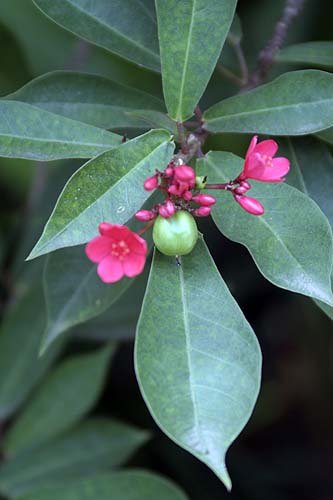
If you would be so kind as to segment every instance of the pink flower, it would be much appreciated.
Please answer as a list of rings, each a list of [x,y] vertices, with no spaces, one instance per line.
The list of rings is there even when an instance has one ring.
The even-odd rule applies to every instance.
[[[284,157],[273,158],[278,149],[277,143],[273,140],[265,140],[257,144],[258,136],[253,136],[246,154],[243,172],[238,176],[238,180],[254,179],[265,182],[281,182],[285,180],[282,177],[288,173],[290,167],[290,163],[288,159]]]
[[[157,187],[158,183],[158,177],[159,176],[155,175],[148,178],[144,181],[144,189],[148,191],[154,190]]]
[[[257,200],[253,198],[242,195],[234,194],[234,198],[244,210],[248,212],[253,215],[262,215],[264,212],[264,208],[261,203]]]
[[[103,222],[99,226],[100,235],[92,239],[86,246],[86,254],[92,262],[98,263],[97,272],[102,281],[106,283],[113,283],[120,280],[124,275],[128,277],[133,277],[141,273],[144,267],[147,253],[147,245],[145,240],[125,226]]]
[[[201,205],[208,206],[210,206],[216,203],[216,198],[212,196],[207,194],[202,194],[200,193],[193,196],[192,201]]]

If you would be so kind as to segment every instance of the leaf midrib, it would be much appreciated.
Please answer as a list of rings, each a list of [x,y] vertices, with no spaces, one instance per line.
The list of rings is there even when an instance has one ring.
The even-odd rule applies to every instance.
[[[140,43],[129,38],[114,27],[107,24],[90,12],[84,10],[70,0],[66,0],[72,7],[80,12],[85,16],[90,17],[98,24],[115,34],[120,38],[126,40],[128,43],[136,48],[138,47],[142,52],[146,52],[147,54],[152,55],[155,60],[159,63],[159,55],[154,52],[147,47],[140,44]],[[104,47],[106,47],[111,50],[109,46],[100,44]]]
[[[196,4],[196,0],[193,0],[192,6],[190,26],[189,27],[189,32],[188,36],[186,49],[182,75],[179,92],[178,109],[177,107],[176,117],[182,120],[182,115],[181,111],[185,84],[185,78],[187,73],[188,67],[188,63],[191,41],[193,28],[194,20],[195,15],[194,15]]]
[[[264,108],[253,108],[252,110],[239,112],[231,114],[223,114],[223,110],[221,115],[217,117],[212,118],[208,118],[204,117],[208,124],[217,121],[232,118],[250,115],[254,116],[255,115],[260,115],[261,113],[265,113],[278,110],[278,111],[292,108],[296,108],[304,105],[309,107],[313,106],[313,107],[323,103],[328,103],[333,104],[333,98],[330,99],[322,99],[317,101],[307,102],[298,102],[298,103],[275,106]],[[207,114],[210,113],[208,109]],[[333,117],[332,122],[333,124]]]

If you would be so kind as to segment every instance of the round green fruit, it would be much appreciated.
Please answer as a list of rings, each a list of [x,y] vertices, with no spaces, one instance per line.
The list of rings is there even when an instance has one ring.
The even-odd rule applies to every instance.
[[[198,230],[195,220],[192,215],[184,211],[177,211],[171,218],[165,218],[158,215],[153,227],[153,241],[160,252],[168,256],[175,256],[186,255],[192,251],[198,239]]]

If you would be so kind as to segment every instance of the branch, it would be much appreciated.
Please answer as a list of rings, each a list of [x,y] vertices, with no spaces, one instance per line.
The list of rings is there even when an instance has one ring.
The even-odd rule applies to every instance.
[[[261,84],[265,79],[274,62],[275,57],[285,40],[290,26],[292,22],[299,14],[304,4],[305,0],[287,0],[283,10],[282,15],[276,25],[272,36],[265,48],[260,53],[258,59],[256,68],[252,75],[246,88],[248,90]]]

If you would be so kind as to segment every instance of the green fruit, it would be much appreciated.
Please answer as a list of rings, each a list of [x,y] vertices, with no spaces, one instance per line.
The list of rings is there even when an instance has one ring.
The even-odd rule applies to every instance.
[[[171,218],[165,218],[158,215],[153,227],[153,241],[160,252],[168,256],[175,256],[186,255],[192,251],[197,241],[198,235],[198,230],[195,220],[192,215],[184,211],[177,211]]]

